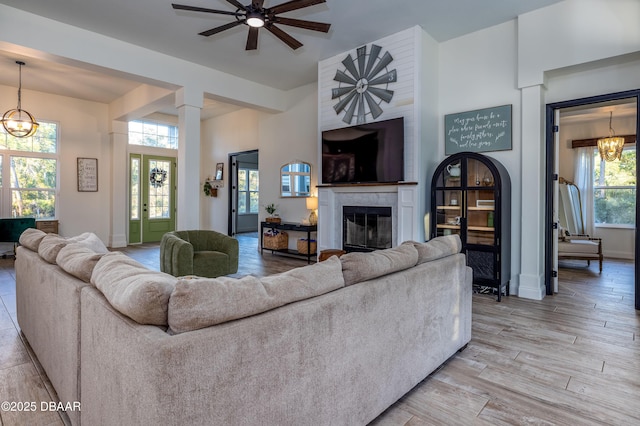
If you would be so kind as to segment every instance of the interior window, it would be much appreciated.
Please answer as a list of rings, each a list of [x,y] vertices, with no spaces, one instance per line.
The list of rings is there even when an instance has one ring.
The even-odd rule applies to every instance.
[[[130,121],[128,124],[129,136],[129,144],[131,144],[172,149],[178,149],[178,127],[176,126],[153,122],[145,121]]]
[[[601,159],[597,149],[594,150],[594,171],[593,175],[594,183],[594,220],[596,225],[635,225],[636,201],[636,146],[625,146],[620,160],[607,162]]]

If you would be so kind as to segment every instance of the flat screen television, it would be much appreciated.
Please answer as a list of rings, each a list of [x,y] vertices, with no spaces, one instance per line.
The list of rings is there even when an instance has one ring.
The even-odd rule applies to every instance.
[[[322,133],[322,184],[345,183],[392,183],[404,180],[404,122],[403,117],[399,118],[324,131]]]

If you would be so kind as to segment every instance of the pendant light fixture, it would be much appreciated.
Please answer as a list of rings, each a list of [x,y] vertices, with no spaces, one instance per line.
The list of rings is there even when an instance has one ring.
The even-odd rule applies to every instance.
[[[598,139],[597,144],[600,155],[602,160],[607,161],[613,161],[621,158],[622,153],[624,144],[624,137],[615,137],[615,133],[612,127],[612,112],[610,112],[609,131],[609,137]]]
[[[2,117],[2,124],[5,130],[14,137],[22,138],[31,136],[35,134],[39,125],[31,114],[25,110],[21,109],[21,72],[22,66],[26,64],[21,61],[15,61],[19,66],[19,78],[18,99],[17,108],[7,111]]]

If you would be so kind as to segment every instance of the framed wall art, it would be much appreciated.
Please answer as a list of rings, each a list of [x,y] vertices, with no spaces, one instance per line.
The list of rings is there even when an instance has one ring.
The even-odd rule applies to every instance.
[[[98,162],[97,158],[77,158],[77,178],[78,192],[98,192]]]
[[[217,163],[216,168],[215,176],[214,180],[222,180],[223,178],[223,168],[224,164],[222,163]]]
[[[461,152],[483,152],[507,150],[512,150],[512,104],[446,115],[445,116],[445,156]]]

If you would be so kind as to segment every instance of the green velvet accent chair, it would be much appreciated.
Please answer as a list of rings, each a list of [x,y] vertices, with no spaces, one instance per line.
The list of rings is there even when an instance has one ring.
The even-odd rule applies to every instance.
[[[160,270],[175,276],[195,275],[210,278],[236,273],[238,269],[239,245],[236,239],[212,230],[187,230],[169,232],[163,235],[160,246]]]

